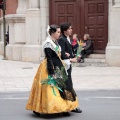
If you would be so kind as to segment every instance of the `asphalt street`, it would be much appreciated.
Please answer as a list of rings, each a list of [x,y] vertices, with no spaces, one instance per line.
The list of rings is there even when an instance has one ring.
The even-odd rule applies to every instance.
[[[30,92],[1,92],[0,95],[0,120],[40,120],[46,119],[57,120],[120,120],[120,90],[91,90],[88,91],[77,91],[78,99],[79,99],[80,107],[83,111],[82,113],[76,113],[70,112],[71,116],[70,117],[66,117],[61,114],[48,115],[42,114],[39,116],[34,115],[32,112],[25,109],[26,103],[28,99],[29,93]]]
[[[70,112],[71,116],[70,117],[66,117],[62,114],[48,115],[43,114],[39,116],[34,115],[32,112],[25,109],[29,94],[33,81],[34,77],[39,66],[39,64],[27,62],[13,61],[0,60],[0,120],[42,120],[46,119],[57,120],[120,120],[120,67],[95,67],[91,66],[83,67],[73,67],[72,71],[72,75],[74,88],[77,92],[78,97],[80,105],[80,107],[83,111],[84,112],[79,114]]]

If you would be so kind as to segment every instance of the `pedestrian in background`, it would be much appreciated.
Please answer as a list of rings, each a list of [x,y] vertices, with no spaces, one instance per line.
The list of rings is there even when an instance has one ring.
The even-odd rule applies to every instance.
[[[91,39],[90,38],[89,34],[84,34],[84,38],[83,36],[84,42],[81,53],[81,61],[79,62],[84,62],[85,55],[89,55],[92,54],[94,49],[93,48],[93,44]]]

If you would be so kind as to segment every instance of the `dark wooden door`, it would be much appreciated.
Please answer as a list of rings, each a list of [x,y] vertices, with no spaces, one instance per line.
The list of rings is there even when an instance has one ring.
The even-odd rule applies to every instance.
[[[79,0],[49,0],[50,2],[50,24],[59,24],[63,22],[68,22],[72,23],[74,33],[78,33],[79,29],[80,28],[78,24],[79,22],[79,16],[80,18],[79,13],[80,10],[79,5]]]
[[[84,26],[83,28],[85,33],[89,33],[94,45],[94,52],[99,53],[104,53],[108,40],[108,4],[107,0],[85,0],[84,7],[84,17],[85,15],[84,20]]]
[[[63,22],[68,22],[72,23],[73,27],[73,33],[76,33],[82,37],[86,33],[90,34],[90,36],[93,42],[94,46],[94,52],[99,53],[104,53],[108,40],[108,0],[49,0],[49,8],[50,14],[49,12],[50,18],[50,24],[59,24]]]

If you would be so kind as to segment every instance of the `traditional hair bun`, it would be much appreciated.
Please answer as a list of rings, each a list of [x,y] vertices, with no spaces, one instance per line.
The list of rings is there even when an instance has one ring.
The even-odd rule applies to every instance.
[[[56,25],[51,25],[49,31],[50,36],[51,34],[56,32],[58,27],[59,29],[60,27]]]

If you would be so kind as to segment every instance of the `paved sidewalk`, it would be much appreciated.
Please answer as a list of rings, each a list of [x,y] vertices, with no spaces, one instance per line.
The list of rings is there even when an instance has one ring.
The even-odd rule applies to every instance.
[[[73,67],[72,74],[73,81],[74,85],[74,88],[77,90],[113,90],[120,89],[120,67],[91,67],[87,66],[89,67]],[[36,72],[38,67],[39,67],[39,64],[32,63],[28,62],[8,61],[4,60],[0,60],[0,92],[4,92],[19,91],[29,91],[31,88],[32,83]]]

